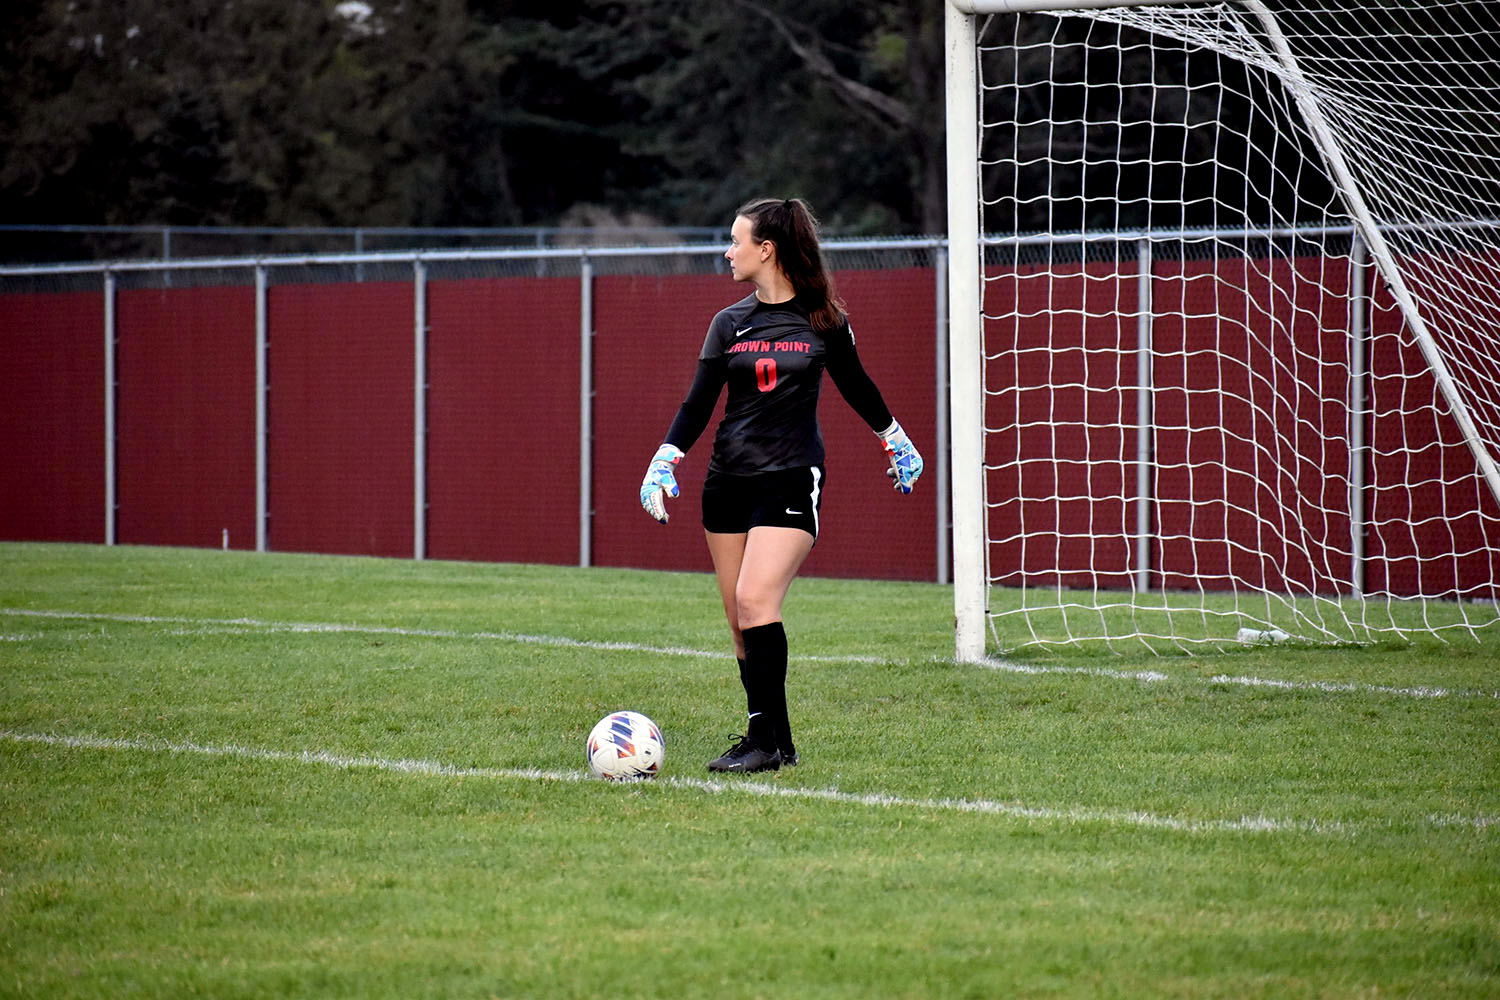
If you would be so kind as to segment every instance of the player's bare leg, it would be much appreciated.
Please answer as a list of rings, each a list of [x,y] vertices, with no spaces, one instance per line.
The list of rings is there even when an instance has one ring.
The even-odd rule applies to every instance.
[[[749,530],[742,554],[735,592],[735,604],[739,630],[782,621],[782,604],[793,581],[812,548],[815,540],[811,534],[798,528],[759,526]]]
[[[748,536],[746,533],[723,533],[705,532],[708,548],[714,565],[717,582],[737,659],[743,661],[744,655],[743,639],[740,630],[735,595]]]

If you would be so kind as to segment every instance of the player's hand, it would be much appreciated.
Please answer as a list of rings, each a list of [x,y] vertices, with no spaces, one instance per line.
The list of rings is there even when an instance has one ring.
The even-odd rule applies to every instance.
[[[676,498],[680,492],[674,473],[674,466],[685,456],[681,450],[671,444],[662,444],[651,461],[640,489],[640,499],[643,509],[658,522],[666,524],[669,518],[665,501],[667,497]]]
[[[904,494],[909,494],[924,468],[923,459],[899,423],[893,420],[891,426],[879,434],[890,461],[890,467],[886,474],[892,479],[894,488]]]

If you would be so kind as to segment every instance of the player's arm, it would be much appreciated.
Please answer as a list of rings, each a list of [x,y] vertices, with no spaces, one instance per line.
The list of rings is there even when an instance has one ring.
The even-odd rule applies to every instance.
[[[852,332],[846,323],[841,329],[826,336],[826,370],[844,398],[855,411],[880,438],[890,464],[887,474],[893,481],[894,489],[908,495],[925,467],[920,454],[904,430],[891,414],[875,384],[864,368],[855,349]]]
[[[720,357],[700,361],[690,388],[663,441],[650,463],[640,489],[640,501],[644,510],[658,522],[666,524],[669,518],[665,502],[668,497],[677,498],[680,492],[675,476],[675,467],[706,427],[727,377],[727,363]]]

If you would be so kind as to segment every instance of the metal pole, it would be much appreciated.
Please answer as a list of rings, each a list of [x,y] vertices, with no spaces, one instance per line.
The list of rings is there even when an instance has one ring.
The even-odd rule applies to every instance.
[[[586,254],[580,261],[580,378],[579,411],[579,565],[586,568],[592,564],[592,417],[593,371],[592,345],[594,320],[593,313],[593,282],[594,268],[591,260]]]
[[[1137,481],[1136,518],[1136,591],[1141,594],[1150,591],[1153,497],[1153,439],[1152,270],[1152,249],[1150,241],[1141,239],[1138,243],[1137,386],[1137,426],[1136,459]]]
[[[985,655],[986,599],[983,479],[983,414],[981,312],[981,263],[979,253],[978,116],[976,31],[974,18],[947,4],[945,14],[947,197],[949,238],[949,362],[952,451],[951,488],[952,493],[955,656],[961,663],[981,660]]]
[[[966,14],[999,14],[1035,11],[1068,11],[1116,7],[1127,7],[1193,3],[1195,0],[950,0],[950,5]]]
[[[1351,245],[1350,334],[1350,377],[1348,410],[1349,458],[1349,492],[1351,559],[1350,576],[1353,593],[1357,597],[1365,593],[1365,472],[1367,457],[1366,430],[1366,399],[1368,372],[1367,344],[1369,315],[1366,285],[1367,253],[1363,242],[1356,234]]]
[[[117,515],[117,453],[116,449],[117,393],[116,351],[117,337],[116,297],[117,279],[112,271],[104,271],[104,391],[105,499],[105,545],[110,546],[116,545]]]
[[[268,291],[267,272],[265,266],[256,266],[255,271],[255,545],[257,552],[266,552],[268,548],[268,348]]]
[[[1271,11],[1259,0],[1241,0],[1265,28],[1286,75],[1283,83],[1297,104],[1349,210],[1352,221],[1400,307],[1444,399],[1448,402],[1461,434],[1494,498],[1500,502],[1500,471],[1476,425],[1439,348],[1372,213],[1312,90]]]
[[[938,246],[934,252],[936,322],[935,327],[935,381],[936,439],[935,443],[936,487],[936,582],[943,585],[951,583],[950,531],[951,523],[950,474],[951,470],[948,383],[949,354],[948,349],[949,326],[948,255],[946,247]]]
[[[423,260],[413,260],[414,300],[414,437],[413,558],[420,561],[426,558],[426,518],[427,502],[426,485],[427,389],[427,270]]]

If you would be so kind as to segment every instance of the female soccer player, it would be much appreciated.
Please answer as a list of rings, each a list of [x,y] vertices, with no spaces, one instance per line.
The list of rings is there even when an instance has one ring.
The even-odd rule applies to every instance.
[[[702,494],[702,521],[737,658],[749,716],[747,732],[707,767],[712,771],[758,772],[798,763],[786,705],[787,640],[782,621],[782,600],[817,538],[824,481],[825,452],[816,412],[822,373],[826,370],[847,402],[883,441],[896,490],[908,494],[924,468],[922,459],[859,361],[844,305],[823,262],[814,215],[804,200],[759,199],[745,204],[736,214],[726,255],[735,281],[753,284],[755,292],[718,313],[711,321],[689,391],[644,477],[639,496],[644,510],[663,525],[667,522],[666,498],[680,495],[673,470],[706,427],[723,387],[729,386],[725,414],[718,428]]]

